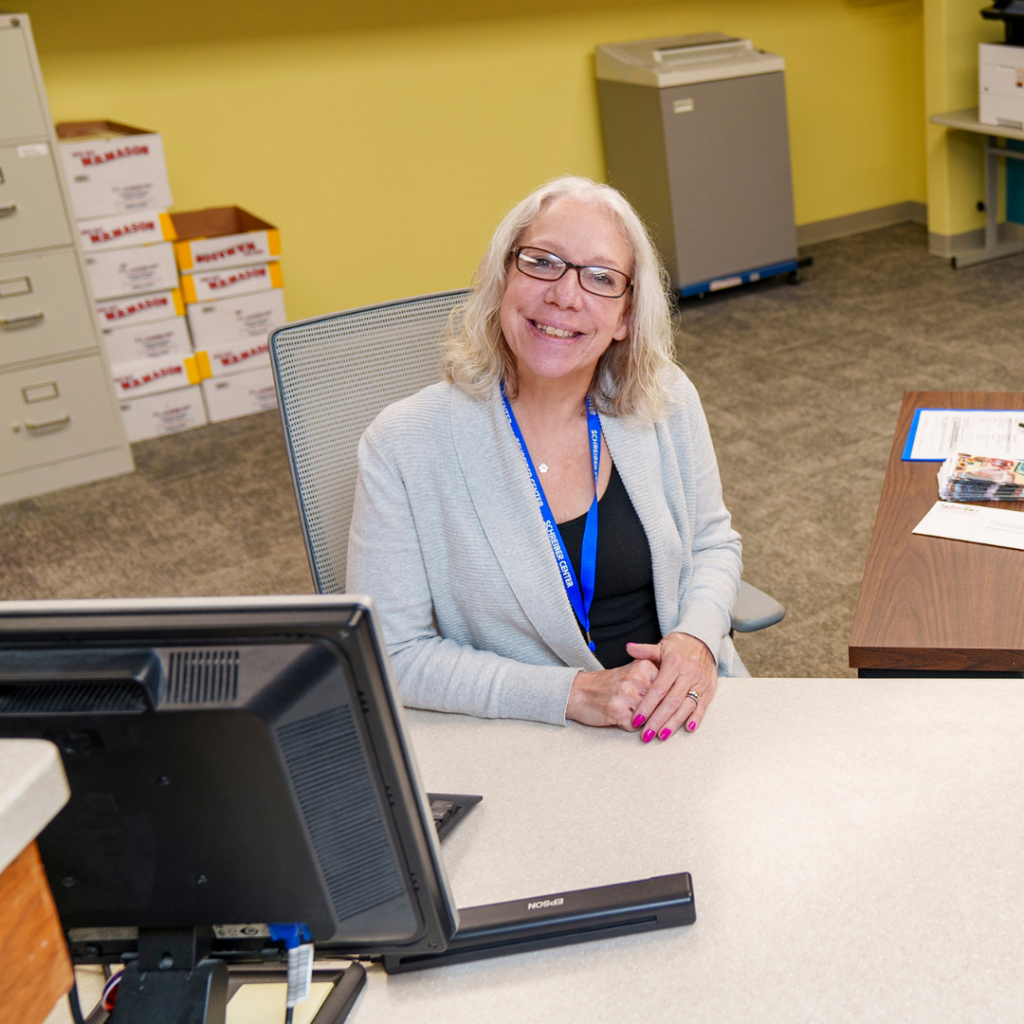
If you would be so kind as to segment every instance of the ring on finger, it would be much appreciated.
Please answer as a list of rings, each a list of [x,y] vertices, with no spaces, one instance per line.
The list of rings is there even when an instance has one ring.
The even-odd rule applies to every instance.
[[[701,695],[693,690],[689,690],[686,696],[694,700],[695,704],[699,706]]]

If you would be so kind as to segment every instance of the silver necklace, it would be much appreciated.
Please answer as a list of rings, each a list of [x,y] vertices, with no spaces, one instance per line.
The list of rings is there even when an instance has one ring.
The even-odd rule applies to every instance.
[[[576,432],[573,433],[568,442],[563,448],[551,461],[552,462],[556,461],[566,454],[569,448],[576,439]],[[543,461],[536,466],[540,473],[545,474],[549,471],[549,465]]]

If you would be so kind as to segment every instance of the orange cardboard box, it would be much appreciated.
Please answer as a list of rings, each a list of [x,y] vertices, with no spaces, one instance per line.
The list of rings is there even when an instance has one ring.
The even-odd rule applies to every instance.
[[[275,261],[216,271],[206,271],[182,275],[181,280],[181,291],[186,304],[229,298],[284,287],[279,263]]]
[[[270,262],[281,253],[280,232],[273,225],[238,207],[217,207],[170,214],[178,240],[174,247],[179,269],[183,274]]]

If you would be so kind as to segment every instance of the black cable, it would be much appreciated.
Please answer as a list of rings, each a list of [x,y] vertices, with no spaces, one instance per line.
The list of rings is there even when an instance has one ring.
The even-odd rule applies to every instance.
[[[78,993],[77,980],[74,980],[72,985],[67,995],[68,1002],[72,1018],[75,1024],[85,1024]]]
[[[292,1024],[293,1020],[294,1007],[287,1007],[286,1009],[285,1024]]]

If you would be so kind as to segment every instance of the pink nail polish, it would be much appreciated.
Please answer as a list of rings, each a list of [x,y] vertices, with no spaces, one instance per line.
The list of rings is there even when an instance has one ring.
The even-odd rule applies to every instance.
[[[642,725],[643,725],[646,720],[646,716],[642,714],[637,714],[632,722],[632,727],[637,728]]]
[[[658,736],[659,740],[664,741],[668,739],[671,736],[672,732],[668,727],[662,729]]]
[[[655,735],[654,730],[649,729],[644,732],[642,736],[642,740],[645,744],[651,742]]]
[[[696,727],[696,723],[692,721],[691,721],[687,723],[687,729],[692,732]]]

